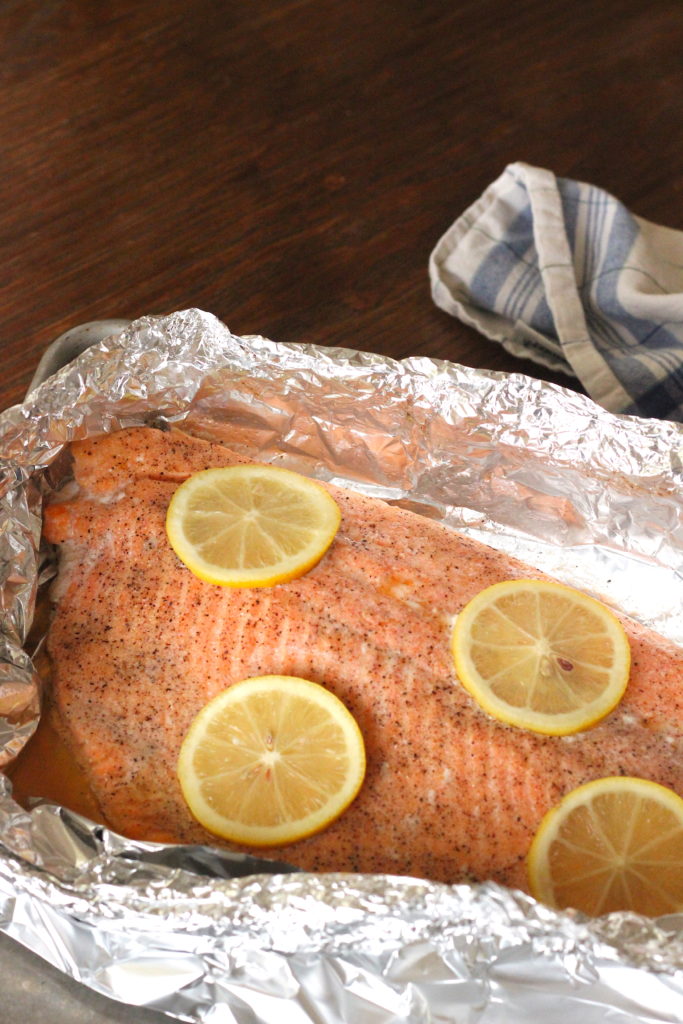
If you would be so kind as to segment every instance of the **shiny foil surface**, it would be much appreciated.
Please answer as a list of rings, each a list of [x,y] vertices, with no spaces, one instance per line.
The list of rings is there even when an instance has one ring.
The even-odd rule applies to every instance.
[[[504,550],[609,603],[683,645],[683,428],[669,423],[612,416],[581,396],[523,375],[503,375],[415,357],[401,362],[366,353],[237,337],[207,312],[188,310],[164,317],[145,318],[87,351],[31,393],[24,404],[0,414],[0,560],[2,567],[0,650],[0,757],[7,764],[30,737],[39,716],[40,680],[30,658],[41,636],[29,635],[38,589],[52,571],[40,548],[41,496],[63,481],[66,463],[59,456],[69,441],[135,424],[184,421],[194,433],[229,424],[233,449],[401,504]],[[568,1022],[683,1021],[683,916],[654,921],[623,913],[595,919],[554,911],[494,884],[448,886],[398,876],[316,875],[206,847],[170,847],[129,841],[62,808],[39,801],[27,812],[12,799],[11,784],[0,774],[0,929],[68,974],[106,995],[192,1022],[368,1022]]]

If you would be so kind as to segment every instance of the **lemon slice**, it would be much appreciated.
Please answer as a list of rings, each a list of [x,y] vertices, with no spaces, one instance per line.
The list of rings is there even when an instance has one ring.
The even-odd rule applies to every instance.
[[[474,597],[457,617],[451,638],[455,669],[463,685],[485,710],[499,720],[535,732],[558,735],[570,734],[594,725],[614,708],[626,689],[630,668],[629,641],[619,621],[606,606],[582,593],[559,583],[522,579],[494,584]]]
[[[183,795],[193,816],[211,832],[234,842],[252,846],[274,846],[293,842],[324,829],[345,810],[358,793],[365,775],[365,754],[363,738],[356,721],[343,703],[323,686],[297,677],[273,675],[249,678],[233,685],[210,701],[195,718],[183,742],[178,761],[178,775]]]
[[[599,779],[575,789],[544,817],[531,846],[527,862],[531,891],[536,898],[556,908],[573,907],[594,916],[619,910],[628,910],[651,916],[683,911],[683,800],[670,789],[643,779],[619,776]]]
[[[170,544],[183,563],[199,578],[210,583],[235,587],[271,586],[301,576],[319,561],[334,539],[341,520],[339,507],[327,491],[317,482],[284,468],[257,464],[247,464],[201,471],[188,478],[174,493],[167,512],[166,529]]]

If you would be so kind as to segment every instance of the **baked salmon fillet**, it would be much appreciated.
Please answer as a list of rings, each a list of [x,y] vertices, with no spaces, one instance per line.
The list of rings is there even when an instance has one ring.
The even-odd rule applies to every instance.
[[[367,749],[367,777],[355,802],[325,831],[297,843],[261,853],[309,870],[404,874],[444,881],[490,879],[527,889],[524,861],[533,835],[545,812],[572,788],[601,776],[628,774],[654,780],[683,795],[683,652],[647,629],[622,618],[632,649],[632,675],[621,705],[595,728],[571,737],[543,736],[499,723],[479,708],[457,680],[449,648],[452,619],[479,590],[500,580],[543,575],[526,565],[418,515],[342,488],[328,487],[343,512],[339,533],[321,562],[300,579],[268,588],[229,589],[201,582],[177,559],[165,536],[165,514],[176,485],[198,470],[248,461],[227,448],[174,431],[133,428],[72,445],[75,482],[45,509],[45,538],[59,546],[60,563],[47,645],[53,668],[53,695],[63,732],[110,826],[128,836],[151,841],[224,844],[198,825],[185,804],[175,772],[180,745],[195,715],[212,697],[241,678],[270,673],[296,675],[321,683],[340,697],[359,723]]]

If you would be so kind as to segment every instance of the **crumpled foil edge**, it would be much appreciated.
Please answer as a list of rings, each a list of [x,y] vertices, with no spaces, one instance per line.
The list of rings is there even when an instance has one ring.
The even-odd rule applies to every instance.
[[[244,431],[246,446],[272,458],[274,438],[294,468],[315,466],[319,476],[417,507],[498,546],[563,552],[558,565],[573,581],[585,571],[579,558],[567,567],[566,551],[606,551],[603,588],[634,524],[624,511],[620,534],[604,537],[592,525],[610,512],[600,508],[599,496],[608,480],[620,499],[641,491],[656,497],[654,518],[635,546],[635,561],[680,585],[683,575],[683,509],[680,502],[683,433],[676,425],[609,416],[583,397],[523,376],[488,373],[422,358],[397,362],[367,353],[278,344],[259,337],[235,338],[211,315],[190,309],[167,317],[147,317],[82,356],[0,418],[0,557],[3,568],[0,631],[0,699],[12,701],[3,748],[13,757],[34,726],[39,684],[24,648],[39,578],[40,498],[63,446],[75,438],[158,419],[181,421],[192,403],[213,413],[225,397],[226,371],[236,387],[230,398],[232,421]],[[0,798],[0,898],[3,930],[65,971],[107,995],[189,1020],[214,1020],[216,1006],[244,1005],[249,991],[258,1020],[278,1019],[282,998],[308,1000],[307,985],[330,996],[329,1020],[370,998],[374,1019],[425,1019],[473,1019],[501,999],[524,1020],[523,992],[548,1001],[590,1002],[636,1014],[683,1004],[683,945],[680,919],[656,922],[623,913],[595,920],[555,912],[495,884],[449,886],[387,876],[314,876],[303,873],[226,877],[233,868],[217,850],[136,844],[44,802],[26,812],[12,800],[6,783]],[[558,502],[573,471],[588,461],[587,496],[580,495],[566,521]],[[517,531],[510,511],[521,496],[537,514],[532,532]],[[658,608],[649,623],[676,640],[683,636],[680,618]],[[364,444],[342,440],[351,415],[365,422]],[[625,984],[630,976],[648,985],[649,1006]],[[289,413],[276,403],[286,378],[290,392]],[[547,483],[550,442],[559,475]],[[500,451],[508,455],[507,475],[497,471]],[[306,407],[305,422],[290,410],[298,400]],[[557,538],[557,509],[566,534]],[[329,458],[319,460],[321,437]],[[544,523],[544,499],[553,512]]]

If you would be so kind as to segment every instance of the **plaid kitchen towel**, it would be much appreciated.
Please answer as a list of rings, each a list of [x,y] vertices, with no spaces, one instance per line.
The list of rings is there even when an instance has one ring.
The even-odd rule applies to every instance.
[[[431,254],[429,266],[433,298],[437,305],[501,344],[512,353],[575,376],[595,401],[614,412],[683,421],[683,233],[645,221],[629,212],[617,199],[595,186],[557,177],[549,171],[516,162],[508,168],[446,232]]]

